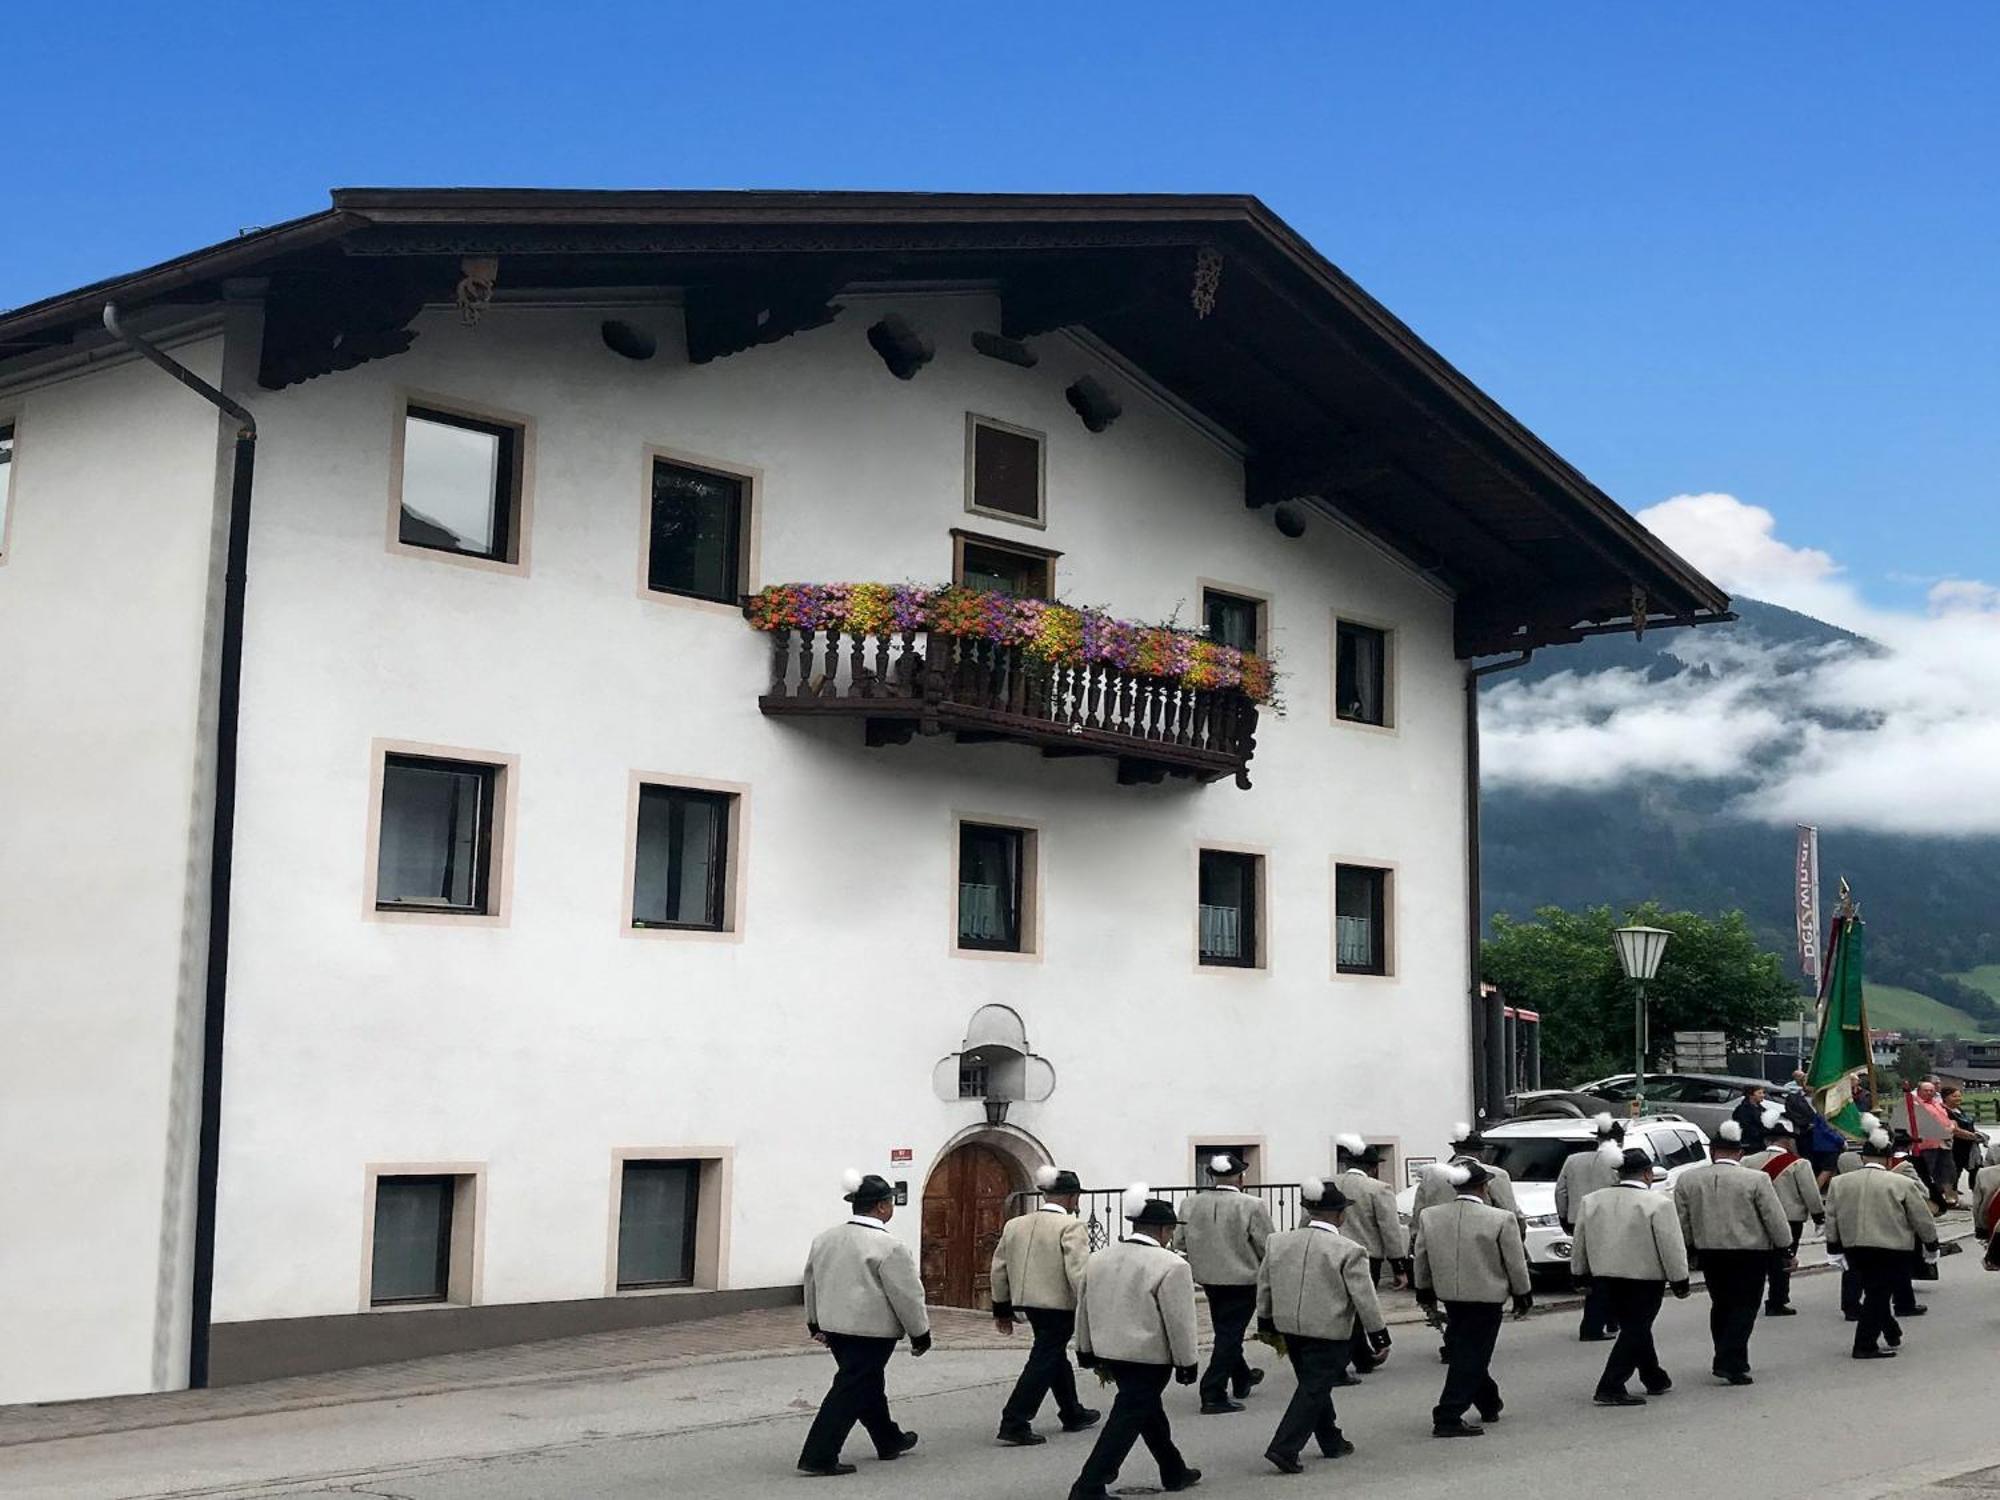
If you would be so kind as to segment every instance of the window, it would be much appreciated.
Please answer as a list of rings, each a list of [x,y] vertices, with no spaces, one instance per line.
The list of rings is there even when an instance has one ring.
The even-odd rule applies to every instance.
[[[989,1068],[983,1057],[976,1054],[964,1054],[959,1061],[958,1097],[962,1099],[975,1099],[984,1098],[988,1091],[990,1075]]]
[[[1385,869],[1337,864],[1335,876],[1336,970],[1345,974],[1384,975],[1388,973],[1388,940],[1387,921],[1390,872]]]
[[[1216,642],[1245,652],[1257,652],[1262,648],[1262,602],[1213,589],[1204,589],[1203,594],[1203,614],[1207,635]]]
[[[1057,553],[954,530],[954,582],[967,587],[990,590],[1027,598],[1049,598],[1053,596],[1053,566]]]
[[[517,562],[522,433],[519,427],[410,404],[404,415],[397,540],[407,546],[502,562]]]
[[[701,1161],[628,1160],[623,1163],[619,1212],[616,1286],[621,1290],[686,1285],[694,1281]]]
[[[968,414],[967,510],[1040,525],[1044,520],[1044,443],[1040,434]]]
[[[375,904],[378,910],[411,909],[488,914],[495,796],[500,767],[404,754],[389,754],[384,761]]]
[[[729,831],[736,797],[732,794],[642,783],[639,794],[632,918],[633,926],[729,931]]]
[[[1338,720],[1381,726],[1390,724],[1388,697],[1388,632],[1346,621],[1336,622],[1335,712]]]
[[[957,938],[959,948],[1011,952],[1023,952],[1023,873],[1028,835],[1025,830],[964,822],[959,829],[958,917]]]
[[[4,554],[8,538],[7,524],[8,520],[14,440],[14,427],[10,424],[0,424],[0,554]]]
[[[432,1303],[448,1301],[451,1285],[455,1201],[461,1179],[448,1175],[381,1176],[375,1182],[370,1305]]]
[[[743,563],[747,482],[743,478],[655,457],[652,471],[647,586],[654,591],[735,605],[745,586]]]
[[[1253,854],[1204,849],[1200,851],[1198,886],[1199,962],[1203,965],[1233,967],[1256,967],[1259,961],[1258,910],[1262,859]]]

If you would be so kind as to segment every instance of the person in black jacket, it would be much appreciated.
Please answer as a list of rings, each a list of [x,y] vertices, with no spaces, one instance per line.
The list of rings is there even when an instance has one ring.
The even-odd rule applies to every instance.
[[[1762,1117],[1767,1089],[1761,1083],[1745,1086],[1743,1096],[1733,1110],[1731,1118],[1741,1127],[1741,1146],[1747,1154],[1764,1149],[1766,1133]]]

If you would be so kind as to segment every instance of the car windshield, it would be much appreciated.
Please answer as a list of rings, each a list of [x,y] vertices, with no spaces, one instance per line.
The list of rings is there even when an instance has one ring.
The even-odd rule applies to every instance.
[[[1592,1147],[1592,1143],[1548,1137],[1529,1137],[1510,1139],[1496,1139],[1488,1137],[1478,1154],[1487,1164],[1501,1168],[1516,1182],[1553,1182],[1559,1175],[1562,1163],[1571,1155]]]

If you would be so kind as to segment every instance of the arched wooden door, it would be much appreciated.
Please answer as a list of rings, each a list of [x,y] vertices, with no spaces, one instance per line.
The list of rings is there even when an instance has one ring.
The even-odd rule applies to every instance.
[[[927,1301],[940,1306],[986,1309],[990,1307],[990,1261],[1011,1207],[1010,1196],[1024,1184],[1012,1159],[988,1146],[970,1142],[951,1151],[932,1172],[924,1191],[921,1242],[921,1270]]]

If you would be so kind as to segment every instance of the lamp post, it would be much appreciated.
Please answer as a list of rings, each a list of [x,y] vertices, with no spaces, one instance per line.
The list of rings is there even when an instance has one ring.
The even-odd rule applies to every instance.
[[[1664,929],[1646,926],[1627,926],[1613,930],[1613,941],[1623,972],[1636,986],[1635,1011],[1635,1080],[1630,1112],[1635,1118],[1643,1113],[1645,1080],[1646,1011],[1645,991],[1647,982],[1655,976],[1671,933]]]

